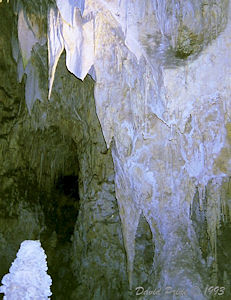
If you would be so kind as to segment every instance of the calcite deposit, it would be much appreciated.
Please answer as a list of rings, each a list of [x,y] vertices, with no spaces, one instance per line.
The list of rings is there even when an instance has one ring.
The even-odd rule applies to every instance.
[[[181,0],[150,0],[146,1],[108,0],[56,0],[45,5],[41,0],[41,11],[47,14],[47,28],[41,28],[41,19],[45,16],[28,9],[28,5],[21,0],[15,6],[18,34],[14,41],[14,58],[17,63],[19,81],[25,77],[25,100],[35,128],[42,130],[54,125],[64,135],[72,139],[77,146],[80,182],[80,211],[73,237],[73,269],[80,283],[72,295],[77,300],[79,295],[84,299],[134,299],[135,286],[143,285],[152,290],[169,286],[186,291],[179,299],[208,299],[206,285],[224,285],[228,296],[230,271],[222,262],[221,256],[229,256],[221,237],[231,217],[230,179],[231,165],[230,137],[231,87],[231,1]],[[97,273],[95,283],[88,270],[101,264],[103,272]],[[126,257],[127,278],[124,274],[125,265],[120,237],[120,221]],[[174,293],[157,295],[153,299],[177,299]],[[93,245],[101,245],[103,251],[99,254]],[[93,92],[96,110],[92,108]],[[115,206],[115,196],[118,206],[119,218]],[[118,254],[116,259],[111,258],[113,252]],[[119,277],[123,278],[119,292]],[[78,267],[84,275],[80,278]],[[47,35],[47,50],[44,39]],[[112,222],[111,230],[106,226]],[[107,265],[111,259],[113,266]],[[64,60],[69,73],[65,69]],[[142,260],[138,255],[146,257]]]
[[[80,8],[74,3],[57,4],[58,10],[57,17],[53,16],[53,10],[48,14],[52,20],[49,30],[50,60],[54,61],[59,58],[62,43],[66,44],[67,59],[66,63],[69,70],[81,79],[93,66],[96,76],[95,97],[97,112],[108,148],[111,144],[115,173],[116,195],[119,208],[127,259],[130,288],[132,288],[132,277],[135,252],[135,237],[140,215],[144,215],[150,227],[155,245],[154,268],[160,268],[159,285],[180,285],[188,288],[191,292],[196,285],[203,291],[203,277],[206,271],[206,261],[202,260],[197,238],[190,216],[194,195],[198,189],[200,207],[203,206],[206,187],[210,184],[210,192],[207,198],[206,215],[208,222],[208,233],[211,240],[212,248],[216,253],[216,229],[219,225],[220,216],[226,205],[220,196],[220,188],[230,175],[230,160],[227,127],[229,123],[230,101],[230,77],[231,73],[230,54],[231,37],[230,32],[230,14],[228,10],[228,1],[222,1],[209,3],[203,1],[100,1],[88,1]],[[67,22],[74,34],[74,38],[67,37],[66,27]],[[56,67],[53,62],[50,66],[52,75]],[[78,61],[69,59],[74,52]],[[79,55],[87,50],[90,56]],[[197,299],[204,299],[202,293]],[[57,35],[52,35],[56,29]]]

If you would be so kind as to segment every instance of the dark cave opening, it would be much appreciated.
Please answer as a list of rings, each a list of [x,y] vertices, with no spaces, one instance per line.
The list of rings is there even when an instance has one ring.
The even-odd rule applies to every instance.
[[[75,224],[78,216],[79,204],[78,177],[75,173],[68,173],[59,175],[49,193],[42,193],[40,199],[42,208],[45,218],[45,224],[46,228],[41,235],[40,239],[47,256],[48,268],[48,272],[52,279],[52,284],[51,288],[52,294],[52,299],[68,299],[75,283],[74,276],[71,269],[72,257],[72,245],[71,238],[74,232]]]
[[[79,204],[78,179],[77,175],[71,174],[73,175],[60,175],[54,184],[49,193],[41,190],[40,197],[40,204],[44,213],[45,217],[45,224],[47,228],[44,234],[46,234],[46,231],[51,232],[55,232],[57,235],[57,239],[64,242],[66,241],[70,241],[72,235],[74,231],[75,224],[78,216]]]
[[[75,175],[68,175],[64,176],[60,176],[57,180],[54,186],[56,199],[54,199],[53,217],[54,224],[58,239],[62,241],[69,241],[74,231],[74,228],[78,214],[79,202],[78,181],[78,177]]]
[[[75,175],[69,175],[63,176],[62,174],[57,180],[55,185],[56,189],[67,196],[69,196],[72,198],[79,199],[78,188],[78,177]]]

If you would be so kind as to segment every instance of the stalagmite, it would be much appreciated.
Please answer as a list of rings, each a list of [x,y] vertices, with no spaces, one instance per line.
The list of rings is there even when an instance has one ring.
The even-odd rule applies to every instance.
[[[51,293],[50,289],[51,283],[51,277],[47,273],[47,269],[46,256],[44,250],[43,250],[39,241],[25,240],[27,241],[22,242],[16,258],[12,264],[10,268],[10,273],[5,275],[2,280],[2,285],[0,289],[0,293],[4,293],[4,300],[19,299],[31,299],[35,300],[50,299]]]

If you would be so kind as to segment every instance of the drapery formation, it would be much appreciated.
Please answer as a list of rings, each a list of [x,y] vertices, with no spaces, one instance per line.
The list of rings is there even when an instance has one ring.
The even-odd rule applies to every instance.
[[[191,208],[197,192],[199,196],[199,205],[202,216],[208,223],[208,231],[214,256],[216,256],[216,230],[221,217],[230,209],[230,203],[221,194],[222,185],[226,183],[230,175],[230,77],[231,73],[230,52],[230,16],[228,8],[228,1],[215,1],[209,4],[205,1],[145,1],[79,1],[56,1],[57,7],[51,7],[48,12],[49,98],[51,94],[55,71],[59,57],[65,48],[66,54],[66,66],[75,76],[83,80],[88,72],[96,80],[95,91],[95,99],[97,112],[108,148],[111,144],[115,171],[116,195],[119,207],[127,258],[130,287],[132,287],[132,276],[135,251],[135,237],[140,215],[144,215],[151,229],[155,246],[154,266],[160,286],[173,285],[187,287],[193,296],[195,286],[203,290],[203,277],[206,273],[207,262],[202,260],[198,239],[191,220]],[[25,60],[29,60],[28,50],[34,45],[30,44],[23,51]],[[23,17],[19,17],[19,26],[26,28]],[[197,299],[203,299],[202,293]]]

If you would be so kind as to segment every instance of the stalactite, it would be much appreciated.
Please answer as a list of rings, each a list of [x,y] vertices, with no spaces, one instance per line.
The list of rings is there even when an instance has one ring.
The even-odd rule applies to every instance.
[[[61,32],[62,25],[61,20],[60,13],[51,8],[48,13],[48,24],[49,28],[48,35],[48,52],[49,74],[49,87],[48,98],[50,98],[56,69],[59,59],[64,49],[64,45],[63,38]]]
[[[108,149],[114,136],[115,142],[112,146],[116,175],[116,192],[123,229],[125,247],[127,254],[129,281],[132,289],[132,277],[135,248],[135,235],[142,210],[153,234],[158,236],[158,245],[156,249],[165,272],[177,267],[171,259],[169,266],[162,261],[169,248],[173,247],[173,239],[167,239],[173,233],[174,239],[179,239],[179,250],[185,242],[178,232],[183,231],[185,240],[190,244],[184,254],[185,260],[191,260],[190,253],[194,253],[195,259],[199,260],[195,247],[197,240],[189,219],[189,207],[193,199],[193,193],[198,187],[200,208],[204,206],[205,190],[209,183],[214,180],[214,185],[209,186],[214,195],[208,197],[207,203],[208,231],[215,257],[216,255],[216,234],[220,219],[221,205],[218,186],[229,173],[222,165],[224,159],[221,154],[227,147],[225,122],[227,122],[223,105],[216,95],[218,89],[223,98],[228,84],[227,77],[224,83],[214,78],[213,71],[214,64],[217,69],[224,63],[219,53],[219,49],[228,58],[224,45],[230,42],[226,29],[219,38],[221,44],[216,49],[212,43],[205,51],[201,52],[225,27],[227,17],[225,13],[226,3],[220,3],[221,12],[219,16],[210,17],[216,10],[210,5],[206,17],[201,18],[201,6],[206,5],[205,1],[185,1],[152,1],[153,6],[150,15],[151,21],[145,19],[145,13],[150,4],[145,3],[124,1],[97,1],[89,0],[76,3],[57,1],[57,8],[51,8],[48,13],[49,96],[50,97],[57,63],[65,47],[66,53],[66,64],[69,71],[82,81],[93,66],[96,74],[95,100],[98,114]],[[29,84],[36,87],[26,99],[30,112],[37,98],[43,98],[36,94],[39,89],[35,84],[33,70],[26,74],[32,74]],[[191,285],[196,284],[200,281],[200,270],[195,270],[199,275],[188,279]],[[170,284],[176,279],[162,274],[161,281]],[[73,116],[83,122],[77,111],[73,107]],[[178,253],[174,252],[175,257],[179,260]],[[136,14],[136,4],[140,11]],[[184,67],[187,60],[187,73]]]

